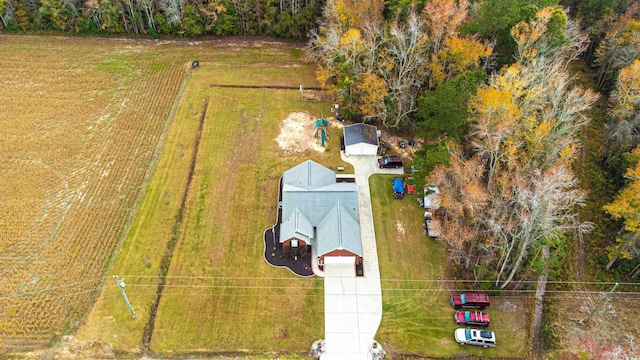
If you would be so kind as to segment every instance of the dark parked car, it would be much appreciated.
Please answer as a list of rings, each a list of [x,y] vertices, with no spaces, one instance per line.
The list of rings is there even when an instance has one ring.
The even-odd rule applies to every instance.
[[[398,156],[384,156],[378,159],[378,164],[379,168],[399,168],[403,167],[403,165],[402,158]]]

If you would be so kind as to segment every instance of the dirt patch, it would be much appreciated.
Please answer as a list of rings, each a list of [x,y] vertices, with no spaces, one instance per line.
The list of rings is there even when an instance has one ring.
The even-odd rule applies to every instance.
[[[399,221],[396,224],[397,233],[398,233],[397,241],[400,242],[405,235],[405,229],[403,224]]]
[[[558,314],[557,320],[550,326],[554,334],[560,335],[555,346],[555,351],[549,351],[544,354],[543,358],[553,358],[554,354],[570,353],[575,354],[579,351],[588,351],[597,358],[605,358],[605,353],[617,344],[629,352],[629,346],[626,336],[636,334],[635,342],[638,343],[638,321],[640,317],[637,308],[637,301],[622,294],[613,294],[609,300],[594,314],[587,324],[581,324],[580,320],[586,319],[605,295],[605,291],[600,294],[588,294],[560,300],[553,307]]]
[[[424,142],[423,138],[407,138],[397,134],[391,132],[387,129],[381,126],[377,129],[382,132],[380,137],[381,145],[383,141],[387,148],[386,155],[399,155],[408,160],[414,157],[415,152],[421,149]],[[410,147],[409,143],[410,139],[414,141],[414,145]],[[405,146],[404,148],[400,146],[401,141],[404,141]]]
[[[116,359],[116,356],[113,347],[107,343],[102,341],[80,342],[72,336],[64,336],[56,347],[19,355],[25,359],[46,359],[65,360],[88,359]]]
[[[494,301],[494,303],[493,307],[503,312],[515,312],[517,309],[517,304],[514,303],[506,299],[501,299],[498,301]]]
[[[282,122],[280,128],[280,134],[275,139],[279,146],[285,154],[301,153],[311,149],[318,152],[324,152],[325,148],[321,146],[321,141],[320,137],[314,138],[315,124],[319,117],[314,116],[307,112],[295,112],[288,115]],[[339,131],[331,131],[336,129],[328,129],[330,130],[330,136],[339,136]],[[326,118],[330,123],[333,119]]]
[[[315,88],[305,88],[303,92],[302,93],[302,99],[305,101],[335,101],[335,99],[326,91]]]

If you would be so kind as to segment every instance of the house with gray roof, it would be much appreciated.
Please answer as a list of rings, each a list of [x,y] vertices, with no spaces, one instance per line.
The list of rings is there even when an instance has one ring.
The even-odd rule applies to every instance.
[[[284,172],[282,180],[282,190],[281,219],[279,240],[287,254],[305,254],[308,246],[315,247],[317,256],[313,261],[317,261],[320,266],[324,265],[324,256],[354,257],[354,265],[358,264],[363,254],[358,213],[358,193],[355,183],[343,182],[337,182],[335,172],[311,160],[308,160]]]
[[[349,125],[350,126],[344,126],[343,131],[345,149],[345,153],[347,156],[354,155],[377,155],[379,144],[378,132],[376,127],[368,124],[360,123]]]

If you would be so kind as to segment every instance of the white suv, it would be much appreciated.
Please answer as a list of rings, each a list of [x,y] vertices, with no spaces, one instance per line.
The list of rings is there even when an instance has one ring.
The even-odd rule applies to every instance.
[[[494,332],[484,330],[480,330],[468,328],[457,328],[454,334],[456,342],[462,345],[468,344],[473,345],[481,346],[485,348],[492,347],[496,347],[496,340]]]

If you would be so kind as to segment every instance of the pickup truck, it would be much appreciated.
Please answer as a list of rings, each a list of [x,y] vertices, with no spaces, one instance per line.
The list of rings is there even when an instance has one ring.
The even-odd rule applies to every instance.
[[[485,308],[490,306],[489,296],[487,294],[479,293],[461,293],[459,294],[452,294],[450,300],[452,305],[455,309],[466,308],[477,308],[481,310]]]
[[[402,158],[399,156],[384,156],[378,159],[378,167],[382,169],[383,168],[401,168],[403,165]]]
[[[464,325],[470,325],[481,326],[485,327],[490,325],[490,318],[488,314],[482,312],[476,311],[457,311],[454,316],[454,320],[457,324]]]

